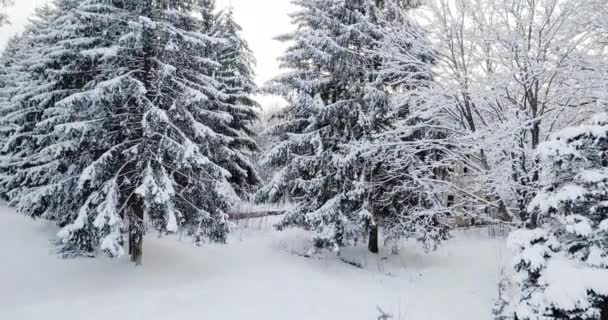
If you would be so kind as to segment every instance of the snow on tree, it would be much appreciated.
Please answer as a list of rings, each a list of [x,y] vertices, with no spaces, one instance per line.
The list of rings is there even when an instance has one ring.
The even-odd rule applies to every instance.
[[[111,5],[99,5],[94,1],[80,2],[64,0],[56,2],[57,10],[56,15],[47,26],[32,26],[35,33],[34,43],[41,48],[31,55],[25,66],[32,79],[23,89],[14,106],[15,117],[10,118],[12,122],[27,124],[18,134],[12,136],[9,144],[5,145],[4,150],[10,160],[7,164],[8,169],[14,171],[6,187],[12,204],[22,213],[32,217],[39,217],[55,222],[61,227],[72,224],[80,209],[78,201],[78,176],[92,156],[86,150],[97,152],[103,149],[85,129],[99,120],[94,118],[88,121],[94,110],[83,103],[80,110],[66,108],[65,102],[79,95],[101,77],[98,70],[108,66],[105,61],[113,51],[108,49],[119,36],[115,20],[107,18],[113,15],[118,18],[118,10]],[[106,52],[97,49],[106,47]]]
[[[340,150],[341,146],[373,134],[387,124],[388,111],[385,94],[368,86],[372,81],[375,61],[368,51],[376,46],[374,37],[380,37],[375,32],[370,16],[373,10],[377,10],[372,2],[363,0],[351,1],[294,1],[300,10],[291,16],[298,29],[294,33],[283,36],[279,40],[293,42],[281,60],[283,67],[293,70],[274,80],[271,91],[283,95],[291,104],[281,115],[283,122],[271,129],[282,141],[266,154],[265,162],[281,168],[272,180],[258,192],[257,201],[279,202],[287,196],[298,202],[298,206],[288,212],[278,227],[282,229],[289,227],[300,227],[315,232],[315,247],[335,249],[366,238],[366,234],[372,222],[370,212],[366,205],[366,192],[357,185],[365,179],[365,163],[355,160],[346,165],[350,159],[345,158],[346,152]]]
[[[19,124],[7,119],[6,116],[12,113],[12,100],[18,93],[24,81],[29,80],[28,73],[24,69],[21,63],[23,60],[23,54],[26,52],[28,45],[25,37],[18,35],[10,39],[0,59],[0,125],[0,150],[4,150],[4,146],[8,143],[9,138],[15,134],[19,129]],[[4,154],[0,159],[3,165],[0,168],[0,185],[3,197],[7,196],[3,193],[6,189],[5,185],[11,177],[7,165],[11,161]]]
[[[254,149],[256,143],[248,144],[245,108],[238,101],[228,104],[236,91],[222,92],[231,85],[217,80],[214,73],[222,67],[215,54],[227,46],[227,41],[210,35],[209,21],[203,20],[213,7],[213,1],[110,1],[92,0],[80,1],[62,0],[49,37],[58,37],[41,58],[49,61],[51,66],[41,82],[51,93],[43,92],[49,99],[35,128],[36,148],[32,154],[20,158],[25,165],[19,167],[10,192],[21,212],[57,221],[62,228],[58,235],[65,255],[95,255],[100,249],[112,256],[124,255],[126,241],[133,262],[141,264],[143,236],[150,227],[161,233],[181,233],[192,237],[197,242],[225,242],[228,230],[227,211],[236,200],[235,188],[246,189],[256,176],[242,161],[247,147]],[[232,180],[231,170],[237,172],[251,180]]]
[[[540,179],[543,188],[529,204],[530,218],[529,225],[539,228],[517,230],[510,235],[509,243],[515,254],[514,263],[515,273],[515,294],[509,299],[503,319],[602,319],[608,315],[608,222],[608,114],[600,114],[587,124],[562,130],[538,148],[540,165],[543,169]]]
[[[17,35],[9,40],[5,49],[0,59],[0,110],[2,110],[0,117],[3,117],[7,106],[18,91],[20,82],[22,81],[23,77],[27,77],[27,73],[23,72],[20,63],[22,60],[21,56],[27,47],[24,37]],[[0,145],[4,145],[6,143],[6,139],[11,135],[15,128],[5,123],[0,130]]]
[[[124,230],[128,230],[132,260],[137,264],[141,263],[142,238],[148,223],[161,232],[184,232],[200,242],[207,240],[224,243],[228,227],[226,213],[234,199],[226,192],[229,173],[210,158],[215,154],[231,154],[227,145],[233,140],[228,136],[213,130],[217,127],[227,126],[232,119],[230,114],[218,108],[216,101],[221,94],[209,71],[218,63],[200,55],[217,40],[199,31],[205,22],[190,15],[188,3],[157,4],[147,1],[131,9],[142,17],[129,23],[132,31],[121,38],[124,54],[115,55],[124,69],[102,81],[95,88],[71,103],[72,108],[80,106],[82,100],[90,100],[101,109],[96,113],[103,115],[106,108],[114,108],[105,122],[95,128],[95,135],[107,142],[104,153],[96,155],[80,175],[79,188],[84,194],[81,201],[82,209],[73,223],[65,227],[60,234],[66,243],[81,246],[80,235],[89,239],[97,246],[113,255],[120,254]],[[86,230],[93,227],[101,234],[93,233]]]
[[[76,89],[76,84],[70,87],[61,84],[76,83],[72,77],[61,73],[60,68],[72,60],[75,51],[61,51],[62,35],[56,33],[53,26],[64,21],[58,20],[54,9],[49,6],[43,6],[37,10],[23,34],[18,37],[20,45],[18,58],[13,64],[9,72],[12,78],[11,85],[6,87],[1,93],[2,97],[0,122],[5,132],[1,152],[3,160],[0,169],[2,173],[2,191],[11,201],[16,199],[22,194],[18,191],[22,182],[28,180],[34,185],[34,180],[42,180],[46,178],[21,175],[19,170],[37,161],[31,158],[40,145],[35,132],[37,123],[41,118],[44,111],[52,106],[54,102],[59,100],[66,96],[70,90]],[[35,210],[27,214],[34,216],[43,215],[41,211]],[[7,51],[3,57],[9,57],[12,51]],[[59,6],[67,6],[67,3],[58,3]],[[49,178],[55,175],[50,174]]]
[[[14,0],[0,0],[0,9],[4,9],[10,6],[14,5]],[[7,14],[3,12],[0,12],[0,26],[10,23],[9,19]]]
[[[230,180],[237,192],[242,195],[253,193],[255,188],[261,181],[251,160],[253,154],[258,153],[260,149],[254,139],[254,133],[252,127],[253,123],[258,120],[257,110],[260,106],[251,96],[258,90],[255,81],[255,58],[247,43],[241,36],[242,27],[234,20],[233,9],[229,8],[226,12],[222,12],[219,16],[216,28],[216,36],[226,40],[225,44],[219,50],[217,59],[221,66],[215,73],[215,77],[220,83],[219,89],[224,95],[222,102],[224,108],[233,118],[229,128],[225,129],[233,139],[231,146],[236,152],[218,157],[218,161],[230,172],[231,176]]]
[[[383,215],[403,214],[402,207],[393,207],[397,201],[376,204],[378,198],[389,186],[378,186],[376,179],[389,169],[374,155],[378,149],[373,144],[377,136],[390,129],[400,113],[391,102],[388,83],[380,73],[383,61],[378,51],[385,35],[391,31],[387,28],[386,17],[392,8],[393,2],[377,1],[334,1],[295,1],[301,9],[291,16],[298,27],[296,31],[279,39],[293,43],[281,60],[283,67],[291,70],[271,83],[271,91],[281,94],[290,102],[290,106],[278,116],[284,121],[270,129],[281,141],[266,154],[265,162],[279,168],[278,173],[258,192],[257,200],[275,202],[291,199],[299,204],[288,212],[277,228],[299,227],[314,232],[315,247],[334,249],[368,239],[370,252],[378,252],[378,228]],[[413,234],[421,229],[402,231],[401,234]],[[410,203],[420,202],[424,201],[413,196]]]
[[[368,142],[351,149],[351,153],[362,152],[361,156],[369,161],[365,180],[366,188],[373,218],[383,231],[385,242],[392,244],[394,250],[400,239],[411,238],[418,240],[429,250],[434,249],[443,240],[447,239],[449,228],[447,220],[452,210],[446,206],[441,196],[446,193],[448,189],[444,180],[447,170],[453,163],[454,148],[448,144],[451,136],[436,122],[439,115],[426,113],[431,102],[425,94],[435,86],[432,73],[435,58],[435,54],[428,40],[428,35],[407,15],[412,8],[402,6],[402,2],[389,2],[385,3],[382,26],[385,32],[380,45],[376,50],[377,57],[382,61],[376,81],[390,93],[389,103],[392,116],[391,127],[376,135]]]
[[[435,79],[440,83],[434,95],[446,98],[436,104],[436,111],[450,116],[449,126],[460,133],[458,143],[469,149],[470,161],[460,164],[469,170],[469,183],[464,197],[468,210],[480,214],[489,209],[504,219],[521,221],[536,189],[538,167],[534,161],[534,153],[539,144],[551,134],[565,127],[581,123],[597,110],[595,102],[601,98],[602,76],[606,58],[600,43],[601,30],[592,26],[589,19],[596,12],[597,4],[592,0],[569,1],[555,0],[529,1],[440,0],[429,2],[420,16],[426,19],[437,55],[437,65],[434,69]],[[481,197],[470,197],[474,193]]]

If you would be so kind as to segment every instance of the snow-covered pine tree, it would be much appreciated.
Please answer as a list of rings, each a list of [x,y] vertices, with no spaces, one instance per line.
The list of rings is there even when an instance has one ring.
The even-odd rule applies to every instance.
[[[212,73],[219,65],[210,49],[222,47],[225,41],[205,34],[204,1],[106,1],[98,0],[74,1],[62,0],[75,6],[61,7],[55,33],[65,37],[56,44],[63,47],[59,55],[76,53],[59,71],[65,75],[78,75],[79,90],[72,92],[45,111],[36,128],[41,146],[32,157],[36,162],[20,170],[20,175],[29,179],[21,179],[19,204],[21,212],[31,212],[34,207],[61,218],[63,228],[59,233],[64,254],[94,254],[100,249],[113,256],[122,255],[127,237],[132,260],[137,264],[141,263],[143,236],[150,225],[161,233],[179,232],[191,236],[199,243],[205,241],[224,242],[228,229],[226,213],[234,200],[229,182],[230,174],[216,159],[237,152],[231,146],[233,132],[218,132],[216,128],[231,128],[233,117],[223,106],[224,95]],[[49,206],[49,200],[60,203],[56,206]],[[53,172],[55,179],[47,179]]]
[[[366,239],[377,237],[370,199],[367,179],[374,164],[359,153],[351,152],[349,145],[371,140],[374,135],[381,132],[390,126],[392,115],[383,83],[377,83],[377,72],[381,63],[374,51],[378,47],[384,32],[379,26],[383,1],[361,0],[348,1],[340,0],[315,0],[311,1],[294,1],[301,9],[291,16],[297,27],[295,32],[278,38],[293,43],[282,58],[282,66],[290,71],[272,82],[270,88],[273,92],[282,94],[291,104],[281,115],[283,122],[271,129],[282,141],[265,156],[266,163],[280,168],[276,176],[257,193],[257,201],[277,202],[289,198],[298,203],[297,207],[288,211],[278,228],[298,227],[314,231],[315,247],[335,249]],[[369,250],[377,251],[373,244]]]
[[[14,171],[7,185],[9,198],[21,213],[50,220],[63,227],[73,222],[80,207],[75,198],[77,194],[78,176],[87,163],[87,148],[99,151],[101,147],[87,135],[86,126],[99,120],[87,120],[92,110],[83,103],[80,110],[68,110],[61,102],[86,90],[102,77],[106,60],[112,56],[112,46],[126,27],[126,22],[116,23],[115,17],[121,9],[91,1],[60,0],[56,2],[54,17],[45,25],[32,24],[33,42],[36,49],[24,63],[31,80],[14,100],[14,116],[8,117],[10,121],[22,124],[19,132],[12,136],[5,148],[9,161],[8,169]]]
[[[7,111],[7,107],[11,100],[16,94],[19,89],[19,85],[23,77],[28,75],[26,74],[21,67],[22,55],[27,46],[24,36],[17,35],[9,40],[0,58],[0,117],[3,117]],[[6,143],[6,139],[11,135],[14,130],[14,127],[9,125],[3,125],[0,129],[0,148]]]
[[[218,31],[219,27],[219,23],[218,16],[215,11],[216,11],[216,0],[188,0],[188,6],[196,5],[198,7],[197,12],[200,18],[202,31],[208,34],[214,34]]]
[[[22,35],[18,35],[10,39],[0,58],[0,164],[0,193],[6,200],[6,184],[10,180],[12,175],[10,163],[10,159],[6,155],[5,147],[9,139],[21,128],[21,123],[12,121],[12,117],[6,117],[15,111],[15,105],[12,101],[19,91],[24,83],[29,79],[29,75],[26,71],[23,65],[23,58],[28,49],[28,43],[27,38]]]
[[[216,30],[216,35],[226,41],[217,52],[217,60],[221,65],[215,72],[215,77],[220,84],[220,90],[223,94],[222,108],[233,117],[229,127],[221,129],[234,139],[229,146],[235,151],[233,153],[219,156],[217,160],[231,173],[230,181],[239,195],[244,196],[252,193],[260,181],[255,165],[251,161],[253,153],[257,153],[261,151],[253,138],[254,134],[252,127],[253,123],[258,120],[258,113],[259,105],[252,97],[258,88],[255,82],[255,58],[247,43],[241,36],[242,27],[234,20],[233,8],[230,7],[218,16]]]
[[[540,145],[538,151],[540,164],[543,169],[540,180],[543,186],[528,208],[532,225],[539,228],[517,230],[510,235],[509,242],[516,255],[514,260],[515,276],[515,294],[507,300],[510,304],[502,309],[510,314],[499,314],[499,319],[538,320],[559,319],[606,319],[608,313],[608,114],[597,115],[589,124],[565,129],[553,136],[551,140]]]
[[[69,86],[65,84],[75,82],[72,76],[64,74],[59,70],[70,62],[74,51],[62,51],[60,45],[63,36],[55,32],[53,25],[63,22],[57,18],[55,9],[49,6],[44,6],[37,9],[25,30],[19,37],[19,46],[18,57],[14,62],[8,74],[12,78],[11,85],[4,88],[0,94],[3,98],[0,107],[0,123],[4,130],[3,135],[5,139],[0,150],[2,158],[0,169],[2,173],[1,186],[3,194],[10,200],[14,202],[21,194],[19,190],[23,181],[29,180],[34,184],[33,180],[45,179],[41,177],[19,175],[19,169],[33,165],[36,161],[30,158],[40,145],[35,132],[35,128],[45,109],[50,108],[54,102],[66,96],[77,85]],[[57,2],[58,7],[67,7],[68,3]],[[37,216],[43,212],[33,212],[27,212],[28,215]],[[2,57],[9,57],[12,51],[7,51]]]
[[[433,80],[432,69],[434,65],[435,55],[427,35],[422,28],[408,17],[408,11],[412,9],[411,4],[398,1],[387,1],[383,17],[383,27],[386,31],[377,53],[382,62],[378,75],[379,82],[391,92],[391,110],[395,114],[390,129],[377,136],[371,146],[361,146],[375,165],[369,176],[370,196],[374,203],[374,215],[384,232],[385,243],[392,243],[394,249],[399,240],[412,237],[422,243],[427,250],[432,250],[443,240],[448,238],[447,216],[450,212],[441,196],[447,192],[447,187],[443,182],[448,169],[454,162],[454,149],[449,142],[449,131],[440,125],[441,113],[430,112],[437,109],[431,97],[436,84]]]
[[[226,213],[232,201],[226,180],[231,175],[212,159],[215,154],[229,154],[230,137],[212,129],[227,125],[231,118],[228,113],[218,108],[219,91],[210,71],[218,64],[203,54],[218,41],[202,32],[205,22],[191,14],[199,8],[196,4],[185,1],[161,3],[151,1],[135,2],[131,12],[140,17],[130,23],[131,33],[122,37],[118,63],[125,69],[100,84],[85,97],[111,110],[106,124],[96,128],[97,135],[107,140],[106,152],[95,157],[80,177],[79,189],[86,192],[78,218],[63,230],[64,241],[80,246],[81,237],[113,255],[121,254],[123,230],[128,229],[130,251],[133,262],[141,264],[143,234],[148,224],[161,232],[182,232],[195,238],[197,242],[205,241],[224,242],[228,227]]]

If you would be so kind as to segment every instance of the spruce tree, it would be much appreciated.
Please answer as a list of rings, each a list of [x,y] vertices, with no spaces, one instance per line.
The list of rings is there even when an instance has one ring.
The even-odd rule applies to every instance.
[[[59,101],[78,88],[73,77],[60,70],[72,63],[76,50],[65,50],[61,44],[64,39],[63,34],[55,33],[56,26],[69,21],[59,19],[56,10],[49,6],[45,6],[38,9],[20,38],[21,47],[18,60],[12,67],[11,74],[15,79],[12,86],[7,88],[1,93],[4,99],[1,107],[1,123],[6,132],[6,137],[1,150],[3,160],[0,168],[3,177],[1,186],[3,194],[15,205],[23,194],[20,189],[25,183],[34,185],[57,176],[50,169],[48,175],[25,175],[19,170],[35,166],[38,160],[33,157],[35,152],[42,147],[36,132],[36,127],[46,109],[51,108],[55,101]],[[52,207],[45,199],[35,199],[30,211],[23,212],[35,218],[49,212],[40,208],[47,206]],[[63,9],[72,5],[68,2],[57,2],[57,7]],[[10,50],[2,56],[10,55]]]
[[[382,85],[376,82],[380,61],[374,51],[383,35],[378,26],[381,8],[375,1],[363,0],[348,1],[334,0],[327,1],[315,0],[311,1],[294,1],[301,9],[292,16],[298,30],[278,39],[293,43],[281,60],[282,66],[291,70],[271,83],[270,90],[284,96],[291,104],[281,115],[283,122],[271,129],[282,141],[266,155],[265,163],[281,168],[273,179],[258,192],[257,201],[277,202],[289,197],[298,203],[297,207],[288,211],[277,228],[298,227],[313,231],[315,236],[315,246],[319,248],[338,248],[367,238],[371,230],[370,238],[377,237],[372,205],[369,200],[367,182],[372,164],[367,158],[357,156],[350,152],[350,144],[367,141],[390,126],[392,116],[387,94]],[[373,244],[370,249],[377,252]]]
[[[80,208],[77,198],[78,176],[89,160],[87,150],[95,148],[95,153],[101,149],[91,137],[89,128],[100,119],[91,118],[93,109],[82,103],[79,109],[72,110],[66,107],[68,102],[75,101],[103,77],[105,68],[109,68],[107,61],[116,50],[114,45],[127,23],[116,23],[117,19],[125,18],[125,12],[111,4],[101,4],[94,1],[61,0],[56,2],[57,11],[47,25],[34,25],[32,29],[36,35],[33,39],[37,49],[24,64],[33,81],[25,87],[15,104],[14,113],[25,120],[13,116],[11,120],[24,124],[18,134],[12,136],[5,150],[10,161],[7,166],[12,175],[7,185],[8,197],[21,213],[35,218],[39,217],[55,222],[61,227],[72,224]]]
[[[447,176],[448,170],[455,163],[453,147],[449,140],[449,135],[440,122],[444,115],[428,112],[435,108],[433,97],[436,84],[433,78],[433,69],[435,61],[435,53],[425,31],[407,16],[407,12],[412,9],[409,3],[398,1],[387,1],[383,12],[382,29],[387,30],[382,39],[381,46],[376,50],[381,63],[376,81],[389,91],[392,116],[391,127],[375,137],[370,143],[351,149],[355,152],[360,152],[372,162],[367,181],[369,191],[369,198],[373,199],[375,219],[383,230],[385,243],[393,244],[393,250],[397,249],[398,242],[404,238],[417,240],[428,250],[434,250],[439,243],[449,237],[448,216],[454,213],[446,205],[441,196],[449,192],[449,188],[441,181]]]
[[[315,232],[315,247],[336,248],[367,239],[370,252],[379,252],[379,228],[385,232],[385,240],[394,242],[403,238],[415,238],[431,249],[448,236],[445,218],[447,211],[437,198],[428,194],[429,190],[421,181],[430,180],[441,171],[438,159],[442,157],[441,152],[430,147],[417,151],[410,145],[418,139],[433,139],[438,133],[418,128],[419,121],[402,98],[419,86],[428,86],[432,61],[428,46],[417,48],[420,43],[410,35],[424,36],[411,31],[404,13],[411,8],[404,1],[298,1],[301,10],[292,16],[298,27],[296,32],[279,38],[294,43],[282,59],[283,66],[291,71],[272,82],[270,89],[283,95],[291,104],[280,116],[284,121],[271,129],[281,142],[266,155],[266,163],[281,169],[258,194],[258,200],[275,202],[290,199],[298,204],[297,208],[290,210],[278,227],[300,227]],[[407,56],[409,61],[401,63],[394,55]],[[391,41],[400,36],[406,37],[398,43]],[[402,148],[409,143],[410,148]]]
[[[9,113],[11,101],[19,89],[19,85],[23,77],[28,74],[21,72],[20,60],[19,53],[24,51],[25,43],[24,38],[20,36],[15,36],[9,40],[5,49],[0,59],[0,196],[3,200],[7,200],[5,192],[6,190],[5,185],[12,175],[7,171],[6,163],[9,161],[2,151],[7,143],[8,139],[13,135],[16,130],[16,126],[5,120],[6,114]]]
[[[22,67],[22,55],[27,49],[27,42],[25,36],[17,35],[9,40],[0,59],[0,117],[4,117],[8,111],[8,107],[11,101],[18,91],[27,74]],[[0,146],[4,146],[8,137],[14,132],[15,128],[6,122],[0,129]]]
[[[540,180],[543,187],[529,206],[530,217],[529,225],[538,227],[534,229],[523,229],[513,232],[509,238],[509,243],[516,255],[514,260],[515,276],[512,281],[515,285],[515,296],[506,299],[504,305],[497,314],[497,319],[605,319],[608,315],[608,222],[608,114],[597,115],[589,124],[566,129],[554,135],[551,140],[539,146],[539,161],[543,169]]]
[[[202,54],[213,44],[214,39],[201,32],[204,22],[190,14],[198,7],[188,2],[159,3],[146,1],[133,4],[129,13],[143,16],[130,24],[131,33],[122,37],[122,52],[116,55],[119,73],[109,77],[83,96],[100,108],[94,114],[108,114],[93,133],[99,140],[106,141],[104,152],[93,156],[81,175],[78,190],[82,192],[81,203],[82,209],[74,222],[63,230],[62,235],[66,243],[89,249],[99,247],[113,255],[120,254],[124,234],[127,229],[132,262],[141,264],[143,236],[148,223],[162,233],[179,231],[194,237],[198,243],[207,239],[216,242],[225,242],[228,229],[226,213],[232,201],[225,192],[228,172],[211,159],[212,155],[231,151],[226,147],[231,138],[212,129],[224,125],[230,115],[217,107],[218,93],[210,71],[215,63]],[[80,98],[72,107],[82,106]]]
[[[62,253],[66,255],[95,255],[100,249],[112,256],[123,255],[127,241],[132,261],[137,264],[142,263],[143,236],[150,227],[162,234],[178,232],[193,237],[196,242],[225,242],[228,230],[227,211],[236,199],[233,189],[242,188],[251,181],[233,180],[232,171],[243,167],[239,157],[247,146],[237,140],[246,140],[244,122],[234,122],[242,116],[226,102],[230,99],[214,73],[223,65],[215,59],[228,42],[210,34],[212,22],[204,20],[213,7],[213,1],[145,1],[63,0],[58,3],[57,17],[50,26],[49,49],[40,54],[46,71],[41,77],[40,86],[45,85],[48,98],[39,107],[33,131],[35,146],[26,156],[10,149],[9,156],[18,159],[9,191],[20,211],[34,217],[40,216],[57,222],[62,228],[59,234]],[[37,100],[28,98],[25,103]]]
[[[217,60],[221,66],[215,71],[215,77],[219,83],[219,89],[222,93],[221,105],[224,110],[229,113],[232,118],[229,127],[222,129],[233,139],[229,146],[235,151],[230,154],[222,155],[217,159],[231,174],[230,181],[239,195],[245,196],[253,192],[256,186],[260,183],[260,179],[256,171],[255,166],[251,161],[252,155],[261,151],[254,139],[254,133],[252,129],[253,123],[258,120],[259,105],[252,97],[257,90],[255,82],[255,58],[247,43],[240,34],[242,30],[241,26],[235,21],[232,7],[225,12],[221,12],[217,20],[216,35],[225,41],[217,53]]]

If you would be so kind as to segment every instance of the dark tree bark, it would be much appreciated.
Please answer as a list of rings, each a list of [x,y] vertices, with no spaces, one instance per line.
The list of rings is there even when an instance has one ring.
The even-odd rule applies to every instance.
[[[142,265],[143,259],[143,238],[144,228],[143,224],[144,214],[144,210],[143,199],[138,195],[134,195],[130,201],[130,211],[131,217],[129,227],[129,250],[131,261],[137,266]]]
[[[368,247],[369,251],[376,254],[379,252],[378,237],[378,225],[374,224],[370,226],[368,242]]]

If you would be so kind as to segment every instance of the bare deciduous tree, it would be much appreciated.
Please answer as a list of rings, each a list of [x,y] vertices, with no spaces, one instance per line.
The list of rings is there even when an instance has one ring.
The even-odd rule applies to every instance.
[[[14,4],[14,0],[0,0],[0,9],[4,10],[6,8]],[[9,23],[8,17],[6,13],[1,11],[0,12],[0,26],[2,26],[8,23]]]
[[[433,77],[437,83],[430,92],[430,98],[446,125],[459,132],[458,141],[467,147],[469,160],[460,164],[468,169],[468,181],[461,192],[468,208],[485,209],[490,205],[512,219],[525,219],[524,209],[533,195],[537,178],[537,166],[534,156],[536,148],[554,132],[562,128],[582,122],[598,109],[605,100],[605,54],[606,50],[605,23],[599,16],[605,6],[595,0],[502,0],[498,1],[476,0],[438,0],[430,2],[419,14],[427,21],[426,27],[431,35],[437,59]]]

